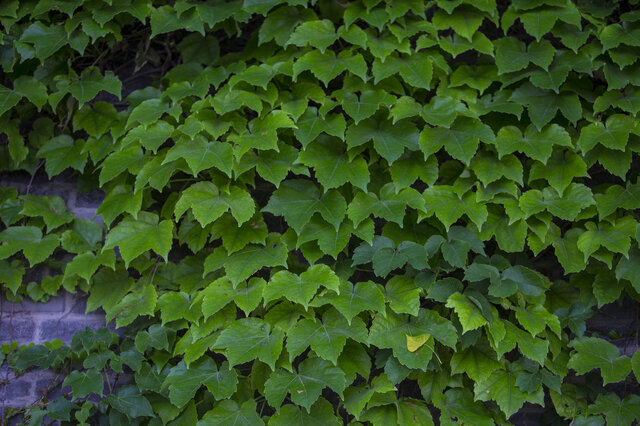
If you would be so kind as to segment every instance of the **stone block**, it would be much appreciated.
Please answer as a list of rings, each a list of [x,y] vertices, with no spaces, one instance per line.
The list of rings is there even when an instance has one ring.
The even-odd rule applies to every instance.
[[[13,320],[10,320],[9,314],[3,314],[1,318],[2,322],[0,325],[0,342],[4,343],[9,342],[12,337],[14,341],[22,343],[28,343],[33,341],[35,337],[35,325],[32,319],[28,318],[16,318],[14,314]]]
[[[105,321],[96,317],[93,317],[89,319],[67,318],[63,318],[59,320],[45,320],[40,325],[40,329],[38,338],[42,341],[46,341],[54,339],[59,339],[68,344],[72,339],[74,333],[84,330],[87,326],[93,329],[98,329],[105,326]]]

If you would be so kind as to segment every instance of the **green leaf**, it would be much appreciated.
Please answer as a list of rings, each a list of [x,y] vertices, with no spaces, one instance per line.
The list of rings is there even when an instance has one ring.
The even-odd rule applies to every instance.
[[[464,295],[458,292],[456,292],[448,297],[446,304],[447,308],[452,308],[457,314],[464,333],[474,330],[488,323],[481,310],[474,302]]]
[[[510,100],[522,105],[526,105],[532,123],[540,131],[554,118],[559,110],[570,122],[575,123],[582,117],[582,107],[578,96],[574,93],[564,93],[556,94],[555,92],[537,88],[530,84],[525,83],[517,88],[510,97]]]
[[[553,146],[556,145],[572,147],[571,139],[566,130],[556,124],[552,124],[539,131],[532,125],[529,125],[523,135],[517,127],[513,126],[508,126],[501,128],[497,135],[495,143],[500,157],[518,151],[546,165],[552,153]]]
[[[546,188],[542,191],[536,190],[530,190],[522,194],[518,204],[527,217],[545,210],[545,209],[558,218],[569,221],[573,221],[583,209],[595,204],[591,190],[587,187],[581,184],[571,183],[562,197],[554,189]]]
[[[154,286],[145,284],[134,288],[133,292],[128,294],[114,306],[112,310],[107,310],[106,321],[108,322],[115,318],[116,320],[116,327],[123,327],[129,324],[140,316],[145,315],[153,316],[157,301],[157,293]]]
[[[347,153],[343,148],[343,144],[335,138],[319,138],[308,146],[300,154],[297,161],[314,168],[316,177],[323,187],[325,191],[334,188],[338,188],[346,183],[350,183],[359,188],[365,191],[370,179],[367,162],[362,158],[357,158],[352,161],[349,160]]]
[[[99,395],[102,395],[104,383],[102,374],[97,369],[90,369],[85,372],[83,372],[76,370],[72,371],[63,381],[62,386],[71,386],[74,398],[83,398],[91,393],[95,393]]]
[[[347,145],[349,149],[362,145],[373,140],[373,145],[376,151],[391,164],[400,157],[406,147],[414,151],[418,149],[418,141],[420,137],[417,128],[407,120],[400,121],[394,124],[389,120],[378,120],[371,118],[349,127],[346,133],[346,137]]]
[[[192,363],[187,367],[184,361],[180,361],[177,365],[171,368],[161,387],[169,389],[169,398],[171,403],[181,408],[194,398],[198,389],[204,384],[217,400],[228,399],[236,390],[238,380],[236,370],[228,368],[228,364],[224,363],[219,369],[215,362],[210,357],[204,357]]]
[[[407,276],[394,276],[385,284],[385,295],[386,299],[389,303],[390,308],[397,313],[406,313],[417,317],[420,306],[420,288],[416,286],[414,280]]]
[[[599,394],[594,404],[590,406],[587,411],[590,414],[604,414],[607,424],[614,424],[623,426],[629,426],[640,417],[640,398],[636,395],[629,395],[622,400],[614,393],[608,393],[606,394]]]
[[[249,122],[248,131],[242,130],[239,135],[233,134],[228,138],[235,143],[235,156],[239,159],[247,152],[252,149],[261,150],[278,150],[278,129],[287,128],[296,128],[296,126],[289,116],[283,110],[274,110],[265,116],[257,118]]]
[[[38,158],[43,158],[46,160],[45,165],[45,169],[50,179],[70,167],[82,173],[87,161],[87,155],[82,149],[82,141],[77,139],[74,143],[74,139],[67,135],[60,135],[46,142],[39,150],[36,154]]]
[[[74,216],[73,213],[66,210],[66,206],[64,200],[58,196],[45,197],[47,196],[40,197],[32,195],[27,200],[24,207],[20,213],[28,217],[42,217],[49,232],[59,227],[72,221]]]
[[[20,41],[34,46],[35,52],[35,57],[39,59],[42,64],[46,58],[51,56],[68,43],[68,37],[64,27],[57,25],[46,26],[39,21],[32,24],[23,31],[20,37]]]
[[[293,77],[294,83],[301,72],[309,70],[321,81],[327,86],[329,82],[345,71],[348,71],[359,77],[365,82],[367,78],[367,65],[361,54],[351,55],[350,51],[344,50],[337,55],[331,50],[324,52],[317,50],[312,50],[299,58],[293,65]]]
[[[540,162],[535,162],[531,167],[529,175],[529,181],[540,179],[545,179],[553,189],[555,189],[561,197],[565,190],[576,177],[588,177],[586,164],[580,156],[568,150],[564,152],[555,150],[547,161],[546,165]]]
[[[617,220],[614,224],[606,222],[601,222],[597,225],[592,222],[587,222],[584,226],[588,229],[580,235],[577,242],[577,247],[584,255],[585,262],[598,248],[603,247],[613,252],[620,253],[626,257],[630,247],[630,241],[635,232],[636,223],[629,215]]]
[[[439,127],[425,127],[421,134],[419,139],[420,149],[424,152],[426,157],[436,153],[444,146],[445,149],[452,157],[461,161],[468,165],[475,154],[480,140],[484,142],[491,143],[495,143],[495,137],[490,127],[477,120],[466,118],[460,118],[455,121],[450,129]]]
[[[121,95],[122,85],[119,79],[111,72],[106,72],[104,77],[100,72],[99,67],[88,67],[83,70],[79,78],[72,80],[66,84],[62,85],[58,83],[57,88],[69,93],[79,101],[80,105],[90,101],[97,96],[100,91],[105,91],[114,95],[120,99]]]
[[[293,404],[287,404],[281,407],[279,411],[269,419],[269,426],[314,425],[320,426],[327,425],[332,425],[336,426],[341,424],[341,420],[336,417],[332,406],[325,398],[321,398],[314,403],[308,413]]]
[[[337,40],[338,36],[336,33],[333,23],[327,19],[322,20],[308,21],[297,26],[289,38],[285,45],[292,44],[298,46],[303,47],[308,45],[317,49],[324,54],[326,49]]]
[[[494,155],[481,151],[471,158],[470,167],[485,187],[503,177],[504,177],[522,184],[523,174],[523,166],[519,159],[513,155],[506,155],[499,159]]]
[[[114,220],[124,212],[130,213],[135,219],[142,207],[143,191],[134,192],[132,187],[128,185],[115,185],[108,193],[96,211],[96,216],[101,215],[104,223],[109,227]]]
[[[549,312],[541,305],[536,305],[525,308],[516,308],[515,311],[517,320],[531,335],[535,336],[543,331],[547,326],[559,336],[561,335],[561,328],[560,323],[557,317]]]
[[[599,122],[592,123],[581,129],[579,141],[578,142],[583,153],[591,151],[598,143],[610,149],[624,151],[626,147],[629,135],[635,129],[635,123],[633,119],[626,115],[618,114],[614,114],[607,119],[606,124]]]
[[[99,178],[100,187],[125,171],[128,173],[135,174],[141,169],[144,159],[144,155],[141,149],[136,146],[132,146],[121,151],[115,152],[109,155],[102,163]]]
[[[503,74],[520,70],[525,69],[530,62],[546,70],[552,62],[554,56],[555,50],[551,44],[546,40],[531,43],[527,49],[523,42],[513,37],[503,37],[494,41],[495,53],[495,59],[499,74]]]
[[[323,359],[317,358],[309,358],[300,363],[296,373],[281,369],[273,373],[265,383],[265,395],[269,405],[279,410],[288,393],[293,402],[303,407],[310,413],[311,407],[318,398],[325,387],[332,389],[342,397],[343,391],[346,386],[344,372]]]
[[[477,399],[483,401],[492,400],[496,401],[498,405],[508,418],[522,407],[525,401],[531,400],[530,395],[521,391],[516,385],[516,382],[519,371],[513,369],[513,366],[509,366],[508,369],[500,369],[493,372],[483,380],[476,382],[474,386],[474,391]]]
[[[213,253],[206,258],[204,264],[204,274],[214,271],[220,268],[224,267],[227,276],[232,282],[235,285],[254,274],[257,271],[266,266],[285,266],[287,257],[287,248],[279,240],[279,234],[273,234],[268,237],[264,245],[258,245],[252,244],[247,246],[240,250],[230,254],[222,247],[216,248]]]
[[[461,217],[466,214],[476,226],[480,229],[488,216],[488,212],[485,205],[477,202],[475,192],[468,192],[461,197],[459,197],[451,186],[445,185],[434,185],[426,189],[423,194],[428,215],[435,214],[438,219],[444,224],[447,229]]]
[[[338,229],[346,213],[346,202],[343,196],[335,190],[331,190],[322,194],[320,190],[311,180],[285,180],[278,189],[274,191],[267,205],[262,210],[277,215],[282,215],[290,226],[298,233],[305,224],[310,220],[314,213],[318,212],[324,219]]]
[[[291,29],[296,27],[299,22],[312,20],[316,17],[314,12],[308,8],[303,9],[290,6],[284,6],[271,11],[266,17],[259,30],[259,44],[265,43],[271,40],[275,40],[278,45],[284,46],[291,34]]]
[[[235,286],[227,278],[222,277],[207,286],[201,293],[203,297],[202,304],[202,312],[205,318],[212,316],[232,301],[248,315],[256,308],[262,300],[265,285],[265,281],[261,278],[252,278],[247,282],[243,282]]]
[[[383,292],[378,285],[370,281],[363,282],[359,282],[354,285],[346,281],[341,281],[339,289],[339,293],[332,291],[326,291],[318,295],[311,301],[310,305],[313,306],[331,305],[341,313],[347,320],[349,324],[360,312],[367,311],[371,311],[372,313],[385,311],[385,301]]]
[[[412,188],[405,188],[396,193],[394,185],[388,184],[380,189],[379,197],[372,193],[358,192],[350,204],[347,213],[348,218],[357,226],[365,219],[372,215],[394,222],[402,226],[407,207],[424,210],[424,200],[417,191]]]
[[[258,415],[256,408],[256,402],[251,398],[240,405],[232,400],[226,399],[221,401],[211,410],[204,414],[203,418],[197,423],[197,426],[216,426],[220,425],[249,426],[264,425],[263,421]]]
[[[283,346],[284,332],[276,327],[272,329],[269,324],[258,318],[244,318],[233,322],[223,330],[217,339],[214,345],[214,349],[223,349],[230,365],[234,366],[257,359],[265,363],[275,370],[275,364],[282,350]]]
[[[451,13],[446,13],[442,10],[437,10],[433,18],[433,23],[436,29],[443,30],[451,28],[458,34],[470,41],[480,26],[484,18],[484,14],[472,7],[461,6]]]
[[[197,322],[197,316],[199,316],[190,309],[191,300],[188,294],[184,292],[168,292],[161,295],[158,299],[157,304],[159,308],[163,327],[166,323],[181,319],[187,319],[193,322]]]
[[[264,244],[268,234],[266,225],[258,213],[253,219],[243,223],[239,228],[236,221],[228,214],[216,220],[211,230],[213,238],[221,238],[223,246],[227,251],[230,254],[240,250],[250,243],[259,244]]]
[[[496,370],[501,368],[501,364],[497,361],[493,352],[489,346],[485,344],[483,345],[475,345],[462,351],[454,353],[451,359],[451,370],[453,374],[458,374],[465,373],[475,382],[479,382],[488,378]]]
[[[381,105],[389,107],[396,101],[395,97],[383,90],[378,90],[366,89],[361,91],[359,95],[343,89],[332,93],[340,102],[342,107],[349,116],[353,118],[356,125],[361,121],[370,117],[376,112]]]
[[[402,56],[392,55],[374,60],[372,67],[372,73],[374,77],[374,84],[375,84],[397,73],[408,84],[414,87],[429,90],[431,89],[431,81],[433,77],[433,65],[430,57],[426,54],[419,53],[415,53],[409,56]],[[389,48],[395,50],[396,46],[392,45]]]
[[[577,351],[571,356],[567,366],[575,371],[579,374],[584,374],[594,369],[600,369],[604,385],[620,381],[627,377],[631,370],[632,363],[630,358],[626,356],[620,356],[618,348],[611,343],[599,338],[593,337],[584,337],[573,340],[570,345]]]
[[[5,87],[0,85],[0,115],[4,114],[7,111],[9,111],[16,106],[23,96]]]
[[[196,176],[202,171],[214,167],[223,172],[228,176],[231,176],[233,152],[231,145],[221,142],[210,142],[204,137],[199,135],[192,139],[181,139],[168,151],[166,156],[162,162],[163,165],[181,158],[186,161],[193,175]]]
[[[432,356],[434,348],[434,339],[430,339],[416,351],[410,352],[407,347],[407,336],[413,337],[428,334],[432,335],[439,342],[450,347],[455,347],[457,339],[457,333],[454,326],[435,312],[421,308],[418,317],[397,314],[390,312],[377,313],[370,328],[369,343],[378,347],[392,349],[395,357],[406,367],[420,369],[425,371],[428,363]]]
[[[174,227],[173,222],[166,220],[160,221],[157,215],[145,212],[141,212],[138,220],[130,218],[125,219],[108,232],[105,240],[104,251],[118,247],[126,266],[134,259],[148,250],[152,250],[162,257],[167,260],[172,244]]]
[[[108,402],[112,407],[126,415],[130,419],[134,419],[138,417],[155,417],[152,408],[147,398],[143,396],[137,386],[133,385],[126,385],[117,390],[117,394],[110,394],[106,396]]]
[[[438,162],[435,156],[431,156],[425,161],[422,155],[416,152],[412,152],[407,158],[402,157],[391,165],[389,170],[397,192],[412,185],[418,178],[423,182],[433,186],[438,177]]]
[[[288,271],[280,271],[273,275],[264,290],[264,299],[265,303],[283,297],[293,302],[302,304],[307,309],[309,302],[315,295],[321,285],[336,292],[339,292],[340,281],[337,275],[326,265],[318,264],[312,266],[300,275],[294,274]]]
[[[26,98],[36,106],[40,111],[47,102],[47,88],[43,83],[28,75],[22,75],[13,81],[14,88],[13,92]]]
[[[625,188],[624,187],[617,185],[610,185],[603,194],[595,194],[596,205],[600,219],[608,216],[619,208],[627,210],[632,210],[640,208],[640,185],[628,182]]]
[[[344,135],[346,127],[346,122],[344,118],[341,114],[329,114],[323,115],[314,107],[309,107],[296,122],[297,129],[294,129],[294,134],[305,150],[309,143],[315,140],[323,132],[329,135],[344,139]]]
[[[220,192],[216,186],[210,182],[198,182],[186,189],[182,194],[175,206],[175,213],[176,219],[180,218],[186,210],[191,209],[196,219],[200,224],[203,227],[221,217],[228,209],[239,225],[251,219],[255,211],[255,207],[254,202],[249,193],[236,186],[229,186],[228,193]]]
[[[40,263],[49,258],[54,251],[59,245],[59,240],[56,234],[47,235],[43,237],[41,230],[33,226],[11,226],[0,232],[0,259],[5,259],[22,250],[24,255],[29,262],[30,266]]]
[[[339,312],[334,309],[330,309],[322,316],[322,320],[313,321],[308,319],[302,319],[295,325],[287,335],[287,350],[291,363],[299,355],[303,353],[309,346],[319,357],[332,362],[335,365],[337,365],[339,355],[341,354],[348,338],[358,342],[366,342],[368,337],[367,329],[364,323],[358,318],[349,323],[345,319]]]

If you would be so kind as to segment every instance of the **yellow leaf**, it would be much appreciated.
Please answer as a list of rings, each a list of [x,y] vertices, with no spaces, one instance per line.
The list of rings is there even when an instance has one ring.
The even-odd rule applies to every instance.
[[[412,336],[406,335],[407,343],[407,349],[411,352],[415,352],[427,342],[431,336],[428,332],[417,336]]]

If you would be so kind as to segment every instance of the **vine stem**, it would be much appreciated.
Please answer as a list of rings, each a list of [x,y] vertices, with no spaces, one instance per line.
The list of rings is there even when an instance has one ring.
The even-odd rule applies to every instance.
[[[11,309],[9,317],[9,353],[6,360],[7,366],[4,383],[1,407],[2,418],[1,425],[5,426],[6,412],[6,397],[9,380],[10,365],[12,359],[14,346],[13,343],[13,320],[15,304],[15,300],[20,291],[22,284],[22,282],[18,287],[11,302]],[[37,172],[44,164],[45,160],[43,159],[34,169],[33,171],[25,192],[24,205],[26,205],[35,176]],[[25,226],[26,222],[26,217],[23,217],[22,226]]]

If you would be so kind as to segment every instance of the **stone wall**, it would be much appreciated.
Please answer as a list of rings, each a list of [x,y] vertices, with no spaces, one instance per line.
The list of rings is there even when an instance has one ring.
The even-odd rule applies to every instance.
[[[66,293],[52,298],[46,303],[35,303],[28,301],[21,303],[12,303],[0,297],[0,342],[5,343],[14,340],[21,344],[28,343],[40,343],[54,339],[60,339],[66,344],[70,343],[74,333],[83,330],[87,327],[97,329],[105,326],[104,312],[95,311],[85,315],[86,301],[86,295]],[[8,377],[6,393],[6,405],[17,407],[24,406],[32,403],[40,398],[44,392],[56,391],[59,389],[49,389],[55,382],[56,377],[52,372],[36,370],[29,371],[17,378],[12,370],[7,371],[6,364],[0,370],[0,382]],[[0,399],[5,391],[4,386],[0,386]]]
[[[86,295],[61,292],[58,296],[50,298],[47,303],[35,303],[25,299],[22,303],[12,303],[0,295],[0,344],[6,343],[12,340],[21,343],[40,343],[54,339],[59,339],[68,344],[75,332],[83,330],[87,327],[97,329],[106,326],[104,312],[99,310],[86,314]],[[49,182],[44,169],[40,169],[34,177],[29,191],[30,195],[45,196],[58,195],[66,201],[67,209],[79,217],[92,219],[102,224],[101,216],[94,218],[95,212],[105,196],[99,191],[83,192],[77,191],[77,184],[70,174],[63,173]],[[5,362],[0,369],[0,401],[4,395],[6,406],[20,407],[38,401],[46,391],[49,399],[62,391],[56,384],[56,376],[53,372],[36,370],[27,372],[18,378],[12,370],[8,370]],[[25,174],[12,174],[0,176],[0,187],[15,187],[21,194],[25,194],[31,177]],[[48,270],[38,270],[38,274],[46,274]],[[31,277],[24,277],[26,281]]]

